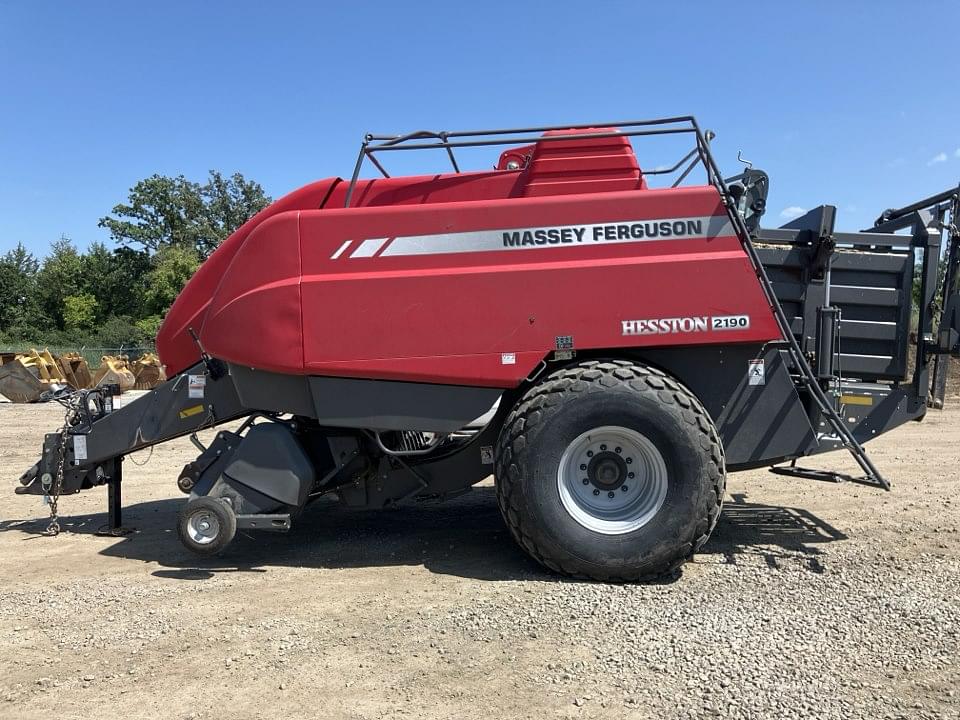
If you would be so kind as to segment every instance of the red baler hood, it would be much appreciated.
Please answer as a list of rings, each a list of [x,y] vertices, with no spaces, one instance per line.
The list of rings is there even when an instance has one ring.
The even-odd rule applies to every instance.
[[[227,363],[270,373],[348,377],[514,388],[576,327],[577,348],[763,342],[781,335],[717,189],[711,185],[649,189],[626,136],[535,143],[521,159],[493,171],[359,179],[347,207],[348,182],[322,180],[288,195],[247,222],[204,263],[172,307],[158,337],[158,350],[172,375],[197,363],[201,353],[188,330],[193,327],[207,353]],[[668,334],[624,331],[624,322],[649,323],[658,318],[700,320],[702,331]],[[707,318],[742,319],[744,324],[713,333]]]
[[[322,207],[335,185],[341,182],[340,178],[328,178],[307,185],[283,197],[258,213],[227,238],[201,266],[183,289],[169,310],[157,334],[156,343],[159,356],[169,377],[181,372],[200,361],[200,352],[189,331],[190,327],[200,335],[209,305],[235,255],[253,230],[269,218],[283,212],[300,209],[314,209]]]

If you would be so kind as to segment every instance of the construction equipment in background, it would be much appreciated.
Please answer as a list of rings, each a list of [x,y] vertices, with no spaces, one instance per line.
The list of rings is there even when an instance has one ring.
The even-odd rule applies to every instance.
[[[39,401],[47,393],[54,394],[67,390],[70,386],[58,362],[47,350],[39,351],[32,349],[25,353],[0,353],[0,393],[14,403],[26,403]]]
[[[15,403],[27,403],[37,401],[48,388],[40,379],[37,373],[20,360],[20,354],[8,353],[0,353],[0,394]]]
[[[42,382],[58,384],[66,384],[66,380],[60,366],[53,356],[48,350],[38,351],[32,348],[29,352],[21,354],[20,361],[23,365],[29,369],[35,369],[38,377]]]
[[[146,353],[130,364],[135,380],[134,390],[149,390],[166,381],[166,377],[163,366],[158,357],[155,353]]]
[[[76,390],[90,388],[92,385],[92,375],[87,360],[80,353],[73,352],[54,357],[58,364],[61,372],[67,383]]]
[[[76,351],[57,356],[47,350],[39,351],[32,349],[24,353],[0,352],[0,395],[15,403],[28,403],[52,399],[55,394],[70,390],[77,391],[105,385],[119,385],[122,392],[133,389],[149,390],[164,382],[166,378],[163,366],[155,353],[146,353],[132,362],[125,356],[102,356],[100,367],[92,372],[85,357]]]
[[[136,383],[134,373],[129,369],[127,356],[102,356],[101,365],[94,374],[92,386],[97,387],[104,385],[119,385],[121,391],[127,391],[133,389]]]

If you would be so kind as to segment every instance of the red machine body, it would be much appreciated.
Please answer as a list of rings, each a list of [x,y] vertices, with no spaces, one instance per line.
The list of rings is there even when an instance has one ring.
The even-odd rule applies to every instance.
[[[171,375],[198,361],[200,353],[188,330],[193,327],[208,354],[234,364],[286,374],[355,377],[508,388],[516,386],[556,349],[592,350],[652,346],[758,343],[782,337],[758,281],[713,185],[649,190],[627,137],[546,142],[505,151],[494,171],[376,179],[357,182],[347,208],[348,183],[338,178],[318,181],[285,196],[247,222],[204,263],[173,305],[158,335],[158,350]]]

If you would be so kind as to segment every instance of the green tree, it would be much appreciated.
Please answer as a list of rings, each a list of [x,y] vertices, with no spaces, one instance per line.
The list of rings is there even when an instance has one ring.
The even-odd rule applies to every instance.
[[[148,335],[132,322],[131,318],[126,316],[112,316],[98,325],[95,338],[98,344],[104,347],[113,348],[124,346],[129,347],[141,344],[145,342],[153,342],[155,338],[155,333]]]
[[[124,245],[138,246],[148,252],[155,252],[169,244],[193,250],[202,261],[226,238],[248,219],[272,202],[258,183],[246,180],[239,172],[227,177],[212,170],[206,183],[201,184],[187,180],[184,176],[170,177],[155,175],[140,181],[130,190],[128,202],[115,205],[111,214],[100,219],[99,226],[109,229],[112,238]]]
[[[154,342],[160,326],[162,323],[162,316],[155,314],[135,321],[135,325],[143,341],[148,342]]]
[[[36,277],[36,294],[41,313],[40,329],[65,328],[64,320],[65,298],[70,295],[77,295],[83,292],[83,271],[81,257],[71,240],[64,236],[52,243],[51,252],[44,261]]]
[[[36,296],[36,277],[40,262],[19,243],[15,248],[0,256],[0,332],[10,333],[16,328],[31,328],[36,326],[40,319],[39,305]]]
[[[270,202],[260,185],[237,174],[227,176],[212,170],[204,184],[194,183],[181,176],[173,178],[154,175],[134,185],[126,202],[115,206],[112,213],[99,221],[121,245],[112,249],[96,241],[82,254],[66,236],[53,243],[47,257],[41,263],[21,245],[0,256],[0,336],[11,341],[47,342],[57,344],[92,342],[112,346],[152,340],[168,308],[203,260],[231,233]]]
[[[175,245],[165,245],[152,257],[152,268],[146,278],[144,315],[163,315],[199,266],[201,260],[193,249]]]
[[[123,247],[110,251],[101,243],[95,241],[81,257],[82,279],[82,290],[94,296],[98,305],[97,323],[101,324],[111,317],[139,317],[143,312],[143,300],[146,288],[146,278],[152,266],[150,256],[145,252]]]
[[[75,331],[90,331],[96,322],[99,310],[96,298],[88,292],[64,297],[63,303],[64,307],[62,312],[65,329]]]

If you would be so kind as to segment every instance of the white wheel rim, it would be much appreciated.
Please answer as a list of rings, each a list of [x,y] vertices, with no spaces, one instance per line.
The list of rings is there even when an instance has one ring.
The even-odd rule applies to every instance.
[[[220,525],[219,521],[213,513],[205,510],[194,513],[188,520],[187,525],[187,531],[192,541],[200,545],[210,544],[216,539],[220,532]]]
[[[663,505],[668,487],[667,469],[663,457],[652,441],[637,431],[619,426],[602,426],[581,434],[568,445],[561,458],[557,476],[558,491],[564,508],[577,523],[594,532],[609,535],[620,535],[635,531],[650,522]]]

